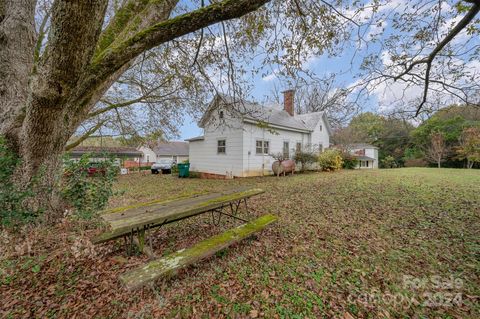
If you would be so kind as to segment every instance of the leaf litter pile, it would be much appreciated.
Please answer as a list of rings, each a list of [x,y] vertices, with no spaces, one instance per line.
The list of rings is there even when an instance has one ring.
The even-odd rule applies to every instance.
[[[55,226],[31,226],[14,235],[5,231],[0,236],[0,318],[312,318],[480,318],[480,170],[412,169],[345,171],[334,173],[309,173],[277,178],[271,177],[228,180],[179,179],[173,176],[133,175],[121,177],[115,188],[122,194],[111,199],[110,207],[130,205],[162,198],[169,199],[222,190],[231,187],[248,186],[264,188],[267,192],[250,200],[251,218],[269,213],[279,215],[279,221],[254,237],[233,246],[208,259],[180,271],[176,277],[159,281],[138,291],[126,291],[119,283],[117,276],[148,261],[145,255],[127,255],[122,239],[94,247],[88,240],[103,231],[99,221],[76,221],[67,217]],[[238,225],[224,216],[219,226],[214,226],[209,213],[156,229],[153,234],[153,248],[159,256],[166,255]]]

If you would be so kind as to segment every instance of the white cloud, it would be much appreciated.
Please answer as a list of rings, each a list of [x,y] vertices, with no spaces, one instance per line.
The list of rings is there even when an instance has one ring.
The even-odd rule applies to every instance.
[[[273,72],[263,77],[262,78],[263,81],[268,82],[275,80],[278,78],[279,69],[278,68],[271,71]]]

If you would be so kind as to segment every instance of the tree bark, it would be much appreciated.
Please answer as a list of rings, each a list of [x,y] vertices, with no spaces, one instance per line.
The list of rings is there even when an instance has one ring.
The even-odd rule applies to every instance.
[[[154,47],[217,22],[238,17],[255,10],[270,0],[225,0],[180,16],[168,19],[179,0],[130,0],[125,2],[121,15],[114,17],[102,33],[102,27],[108,0],[56,0],[52,6],[48,44],[42,56],[35,58],[36,64],[33,70],[35,51],[35,0],[0,0],[0,134],[4,134],[22,160],[22,166],[18,173],[22,184],[41,174],[42,189],[51,190],[59,173],[60,159],[68,140],[86,118],[95,105],[109,88],[131,65],[137,56]],[[37,197],[44,203],[55,202],[49,208],[56,211],[55,192],[48,192]]]
[[[95,47],[91,45],[96,42],[100,34],[106,7],[108,1],[56,1],[52,8],[51,30],[49,36],[48,46],[38,64],[36,73],[30,77],[30,92],[19,138],[20,143],[19,154],[22,159],[22,166],[20,172],[22,185],[29,182],[34,176],[40,176],[39,190],[46,191],[39,198],[38,206],[48,205],[51,211],[57,211],[58,199],[54,190],[55,181],[58,176],[61,155],[68,140],[75,130],[71,125],[78,116],[71,111],[77,105],[70,99],[81,81],[94,53]]]
[[[12,147],[16,149],[18,146],[19,127],[21,126],[22,114],[24,112],[28,95],[28,81],[32,70],[34,57],[33,52],[36,38],[34,21],[36,0],[0,0],[0,133],[6,136]]]

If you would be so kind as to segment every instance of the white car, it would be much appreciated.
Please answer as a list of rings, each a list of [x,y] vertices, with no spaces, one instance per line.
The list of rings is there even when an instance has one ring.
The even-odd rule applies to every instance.
[[[163,173],[167,173],[167,174],[171,173],[171,170],[174,165],[174,161],[169,159],[163,159],[154,163],[151,167],[151,173],[154,174],[159,174],[160,170]]]

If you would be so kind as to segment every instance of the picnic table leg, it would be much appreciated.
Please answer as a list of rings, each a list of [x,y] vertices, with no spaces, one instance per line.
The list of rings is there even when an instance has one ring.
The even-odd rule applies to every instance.
[[[244,198],[245,207],[247,215],[249,212],[247,202],[247,198]]]
[[[138,230],[137,228],[137,237],[132,239],[134,240],[133,241],[138,248],[138,249],[140,253],[144,253],[151,258],[155,258],[156,256],[152,248],[151,232],[149,230],[148,235],[149,245],[150,247],[145,246],[146,227],[143,227],[145,228]]]
[[[212,217],[212,222],[214,226],[219,226],[220,224],[221,217],[222,215],[222,211],[219,211],[215,209],[211,211]],[[219,219],[215,220],[215,215],[216,211],[218,214],[218,218]],[[223,210],[223,206],[219,209]]]
[[[143,253],[145,244],[145,229],[142,229],[137,232],[138,246],[140,254],[141,253]]]

